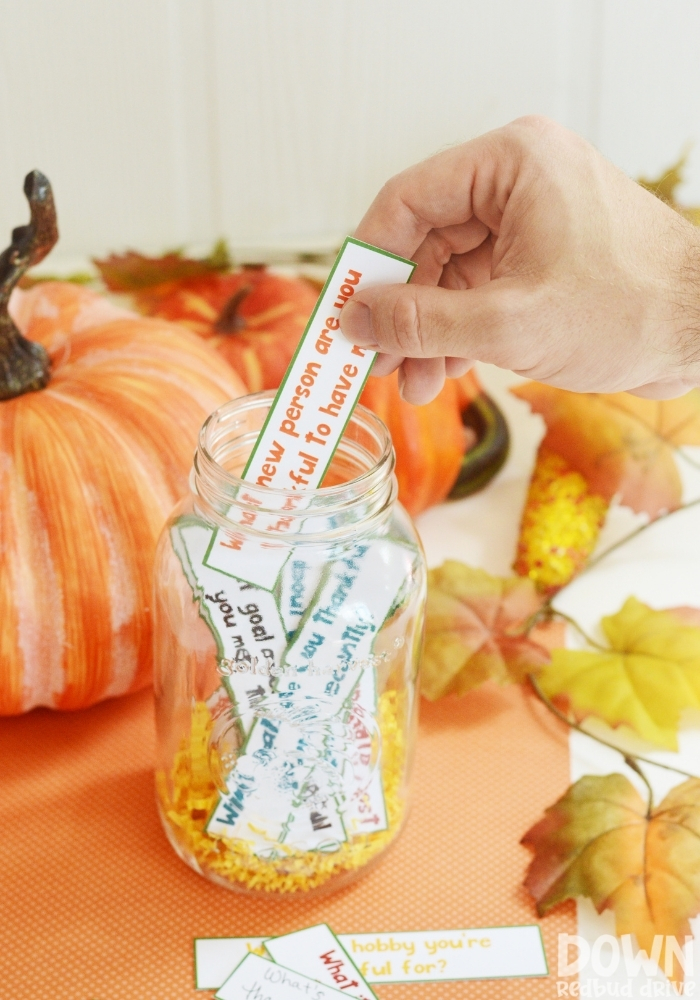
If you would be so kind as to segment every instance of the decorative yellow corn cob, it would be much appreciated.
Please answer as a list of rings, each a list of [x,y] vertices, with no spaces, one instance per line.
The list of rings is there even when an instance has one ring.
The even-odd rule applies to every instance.
[[[584,477],[570,467],[565,460],[553,452],[540,448],[531,481],[521,523],[514,569],[517,574],[528,577],[542,590],[550,593],[564,586],[585,564],[595,545],[608,508],[608,502],[598,494],[591,492]]]

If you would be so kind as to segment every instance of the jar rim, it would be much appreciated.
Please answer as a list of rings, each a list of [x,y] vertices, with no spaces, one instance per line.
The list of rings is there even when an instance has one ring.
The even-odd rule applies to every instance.
[[[380,488],[394,478],[395,453],[388,428],[377,415],[362,405],[357,406],[348,420],[336,452],[353,440],[352,429],[363,432],[377,443],[377,456],[366,456],[373,461],[361,474],[338,484],[303,491],[270,486],[262,486],[242,478],[222,465],[217,454],[217,448],[226,432],[225,424],[229,425],[229,443],[237,438],[230,436],[230,429],[236,429],[235,418],[255,410],[268,411],[276,395],[276,390],[264,390],[228,401],[211,413],[200,430],[193,472],[193,486],[196,493],[217,510],[218,504],[234,504],[240,510],[249,509],[256,513],[279,513],[289,498],[305,498],[298,511],[286,509],[293,518],[295,514],[306,517],[314,513],[332,514],[338,508],[347,508],[365,500],[373,493],[386,493]],[[396,491],[395,485],[381,506],[394,499]],[[242,499],[242,493],[250,498],[250,505]],[[245,437],[245,431],[237,439]]]

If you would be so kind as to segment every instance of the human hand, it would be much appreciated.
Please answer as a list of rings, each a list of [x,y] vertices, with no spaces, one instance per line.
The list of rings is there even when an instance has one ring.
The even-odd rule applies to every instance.
[[[384,376],[400,366],[399,378],[405,400],[421,404],[437,395],[446,377],[457,377],[477,359],[559,387],[582,392],[632,391],[655,399],[678,395],[700,383],[700,233],[678,214],[625,176],[580,137],[545,118],[525,118],[426,160],[395,176],[383,187],[357,229],[357,238],[417,261],[412,284],[369,288],[356,294],[341,311],[341,330],[351,342],[380,351],[372,373]]]

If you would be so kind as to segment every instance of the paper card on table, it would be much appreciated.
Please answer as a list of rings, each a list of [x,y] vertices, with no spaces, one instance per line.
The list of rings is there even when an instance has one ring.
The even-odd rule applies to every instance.
[[[332,987],[342,990],[346,995],[365,1000],[376,999],[376,995],[364,980],[356,966],[327,924],[319,924],[283,936],[267,939],[265,946],[274,961]]]
[[[540,977],[549,974],[539,925],[516,926],[437,930],[417,932],[391,932],[336,935],[337,939],[360,972],[365,982],[375,984],[388,983]],[[210,989],[220,986],[245,951],[247,942],[264,941],[266,949],[269,938],[199,939],[196,945],[197,965],[197,982],[207,983]]]
[[[532,977],[547,976],[548,968],[539,925],[519,926],[370,934],[340,934],[338,938],[367,981],[374,984]]]
[[[249,953],[215,994],[216,1000],[295,1000],[337,1000],[345,994],[255,954]]]
[[[240,962],[251,952],[262,953],[266,937],[232,937],[230,938],[199,938],[194,941],[195,987],[200,990],[216,990],[221,986]]]

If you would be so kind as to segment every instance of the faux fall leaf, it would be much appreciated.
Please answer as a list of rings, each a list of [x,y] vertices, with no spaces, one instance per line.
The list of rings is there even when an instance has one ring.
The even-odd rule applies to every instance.
[[[134,251],[128,251],[122,254],[112,254],[106,258],[93,260],[107,288],[113,292],[135,292],[167,282],[179,281],[186,278],[202,277],[216,272],[229,270],[233,265],[225,242],[221,240],[214,245],[210,254],[204,258],[188,258],[179,250],[169,251],[158,257],[149,257]]]
[[[682,711],[688,707],[700,708],[700,613],[693,609],[653,610],[631,596],[617,613],[602,619],[602,628],[609,644],[609,650],[573,650],[561,648],[553,651],[550,664],[543,669],[538,681],[544,693],[551,698],[563,697],[578,720],[594,714],[614,727],[625,724],[649,741],[673,750],[677,750],[677,731]]]
[[[675,196],[676,190],[684,181],[684,172],[690,150],[688,147],[681,155],[678,161],[655,178],[648,178],[642,177],[638,179],[638,183],[647,190],[661,199],[690,221],[696,225],[700,225],[700,207],[685,206],[678,203]]]
[[[500,578],[453,560],[448,560],[440,567],[429,572],[426,617],[426,642],[422,668],[422,692],[431,701],[450,693],[463,694],[490,678],[502,683],[522,681],[529,672],[537,671],[549,661],[551,647],[563,643],[563,626],[559,623],[540,624],[527,635],[522,632],[523,625],[542,606],[543,598],[529,580],[516,577]]]
[[[579,394],[534,382],[529,382],[513,388],[511,392],[528,403],[533,411],[543,416],[547,429],[541,448],[562,457],[571,468],[582,475],[591,491],[608,502],[618,493],[622,502],[637,512],[646,512],[653,519],[664,511],[677,509],[681,504],[682,486],[674,455],[674,448],[685,445],[700,445],[700,390],[694,390],[677,399],[659,401],[643,399],[626,393],[606,394]]]
[[[586,776],[577,781],[562,798],[546,811],[545,817],[528,831],[522,842],[536,851],[524,883],[536,901],[541,916],[561,901],[582,896],[590,898],[599,913],[608,908],[614,911],[617,935],[633,934],[646,954],[654,954],[654,935],[665,936],[658,963],[672,979],[682,979],[681,970],[671,948],[667,950],[667,937],[675,937],[680,948],[691,931],[689,920],[700,912],[700,779],[691,779],[672,789],[660,805],[647,816],[647,806],[627,778],[618,773],[605,776]]]

